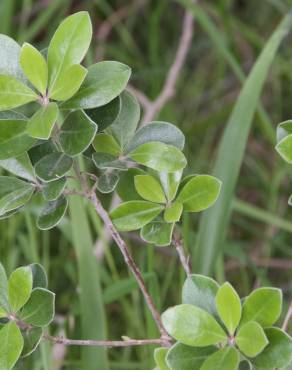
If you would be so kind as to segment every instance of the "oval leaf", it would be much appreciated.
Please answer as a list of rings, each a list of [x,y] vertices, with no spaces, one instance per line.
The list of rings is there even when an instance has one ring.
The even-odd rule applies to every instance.
[[[222,320],[226,327],[230,335],[233,335],[240,322],[242,309],[241,306],[241,302],[239,297],[233,286],[226,281],[219,289],[216,296],[216,307],[219,314],[220,319]]]
[[[175,147],[166,145],[166,144],[158,142],[150,142],[140,146],[130,153],[129,157],[138,163],[145,166],[153,169],[157,171],[161,171],[174,172],[184,168],[187,162],[185,157],[182,152]]]
[[[34,170],[31,162],[27,153],[25,153],[21,155],[14,158],[10,158],[5,160],[0,160],[0,166],[6,170],[7,171],[17,176],[27,180],[30,181],[34,182],[35,181]]]
[[[95,136],[97,129],[97,125],[82,111],[78,110],[71,113],[66,117],[65,121],[62,126],[59,137],[60,143],[65,153],[71,156],[75,156],[85,151],[89,146],[92,142]]]
[[[118,159],[117,157],[110,154],[104,153],[94,153],[92,156],[93,161],[96,167],[100,169],[108,169],[127,170],[127,163]]]
[[[276,149],[283,159],[287,162],[291,164],[292,162],[292,134],[290,134],[285,137],[276,145]]]
[[[26,323],[39,327],[43,327],[49,325],[54,318],[55,310],[55,294],[50,291],[43,288],[37,288],[33,290],[29,300],[22,310],[21,315],[21,320]]]
[[[96,135],[94,140],[93,142],[93,146],[96,152],[110,154],[116,157],[120,156],[121,150],[119,146],[119,145],[111,135],[105,134],[100,134]]]
[[[36,112],[30,119],[27,124],[27,131],[30,136],[35,138],[42,139],[48,139],[51,135],[53,128],[58,116],[58,107],[56,103],[50,103],[46,106],[42,107],[38,110]]]
[[[29,266],[32,272],[33,280],[33,289],[38,288],[47,288],[48,282],[47,275],[42,265],[38,264],[39,263],[35,263],[30,265]]]
[[[111,217],[114,223],[118,230],[123,231],[130,231],[139,229],[154,219],[161,211],[163,207],[157,204],[152,203],[144,201],[130,201],[122,204],[115,209],[111,213]]]
[[[180,343],[176,343],[169,351],[166,359],[167,363],[172,370],[189,370],[200,369],[200,367],[207,358],[214,353],[217,349],[213,346],[203,347],[204,348],[196,347],[191,347]]]
[[[39,345],[43,335],[43,330],[44,329],[35,327],[29,330],[24,330],[22,331],[22,335],[24,340],[24,344],[23,349],[21,355],[21,357],[26,357],[33,353]]]
[[[63,192],[67,182],[67,179],[64,177],[57,180],[46,183],[44,185],[42,189],[42,194],[45,200],[50,201],[56,200],[56,199],[60,197],[60,196]]]
[[[54,201],[47,203],[43,209],[42,210],[37,220],[37,225],[39,229],[43,230],[47,230],[52,228],[56,226],[61,220],[65,214],[67,209],[68,203],[67,199],[65,197],[61,196],[61,197]]]
[[[165,209],[164,216],[164,220],[169,223],[177,222],[179,221],[183,210],[183,206],[181,203],[177,202],[171,204]]]
[[[111,193],[115,189],[117,185],[119,180],[119,176],[117,172],[118,171],[114,171],[110,170],[109,171],[105,171],[99,178],[97,186],[98,190],[102,193],[106,193],[104,194]]]
[[[165,348],[161,347],[163,348],[156,348],[154,351],[154,357],[156,365],[159,367],[159,370],[170,370],[166,363],[166,356],[169,349],[170,348]]]
[[[20,60],[21,67],[25,74],[28,79],[37,90],[45,97],[47,87],[48,79],[48,69],[46,61],[42,54],[34,47],[28,43],[24,43],[21,49]]]
[[[221,343],[226,341],[226,334],[214,318],[207,312],[198,307],[187,304],[183,304],[171,308],[164,312],[162,316],[162,321],[165,328],[172,337],[184,344],[191,346],[201,347]]]
[[[21,354],[23,347],[23,338],[19,329],[15,322],[10,322],[4,326],[0,331],[0,344],[1,342],[0,351],[0,368],[4,370],[11,370],[14,366]]]
[[[253,291],[245,300],[243,305],[241,325],[249,321],[254,321],[258,322],[261,326],[266,327],[273,325],[276,322],[280,315],[282,310],[282,292],[280,289],[272,288],[259,288]]]
[[[37,94],[28,87],[13,77],[10,76],[0,75],[0,111],[3,111],[18,107],[37,100],[38,98]]]
[[[213,354],[207,359],[205,361],[201,367],[200,370],[237,370],[240,360],[240,356],[238,352],[235,348],[231,347],[226,347],[228,348],[223,348],[219,350]]]
[[[242,353],[248,357],[252,358],[258,355],[268,344],[268,340],[262,327],[258,323],[254,321],[250,321],[239,328],[239,329],[236,335],[236,343]]]
[[[11,308],[12,312],[16,313],[25,305],[29,298],[31,294],[33,283],[33,279],[32,272],[30,267],[20,267],[11,273],[8,283],[8,290],[9,304]]]
[[[165,195],[161,186],[159,183],[153,176],[149,175],[138,175],[134,177],[134,182],[136,190],[141,197],[146,200],[159,203],[165,203],[166,201]]]
[[[125,89],[131,73],[131,69],[124,64],[112,61],[103,61],[89,67],[87,76],[78,93],[62,105],[62,109],[93,109],[107,104],[119,95]]]
[[[177,199],[179,202],[183,203],[184,209],[185,211],[194,212],[199,212],[208,208],[215,203],[218,197],[220,190],[221,186],[221,182],[213,176],[205,175],[199,175],[192,178],[187,183],[180,192]]]
[[[153,221],[145,225],[141,230],[140,235],[143,240],[148,243],[153,244],[157,246],[161,246],[161,247],[170,245],[172,239],[172,235],[174,227],[174,224],[163,222],[165,221]]]
[[[35,173],[37,177],[46,182],[53,181],[62,177],[71,169],[73,162],[72,158],[63,153],[59,152],[55,152],[47,155],[37,162],[35,166]]]

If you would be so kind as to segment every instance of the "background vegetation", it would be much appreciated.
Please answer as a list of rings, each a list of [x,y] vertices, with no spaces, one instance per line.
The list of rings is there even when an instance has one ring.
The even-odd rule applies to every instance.
[[[39,203],[28,206],[21,214],[0,223],[0,251],[1,261],[9,271],[20,265],[40,261],[49,273],[50,289],[57,293],[57,317],[53,329],[60,334],[63,330],[71,338],[107,337],[115,340],[125,335],[137,338],[156,337],[156,329],[135,283],[126,268],[119,251],[106,235],[99,220],[89,205],[76,200],[71,203],[71,216],[52,232],[41,232],[36,229],[34,217]],[[292,251],[291,247],[292,221],[287,201],[291,191],[292,176],[291,168],[282,161],[274,150],[276,124],[292,117],[292,45],[291,33],[284,41],[269,73],[262,97],[262,106],[254,118],[241,168],[234,199],[229,200],[233,210],[226,241],[217,244],[221,252],[211,268],[213,275],[220,281],[229,280],[244,297],[256,285],[272,285],[283,289],[287,309],[292,293]],[[291,0],[210,0],[201,2],[199,6],[205,16],[195,20],[193,37],[184,66],[180,72],[176,87],[176,95],[163,106],[155,118],[175,123],[186,134],[186,154],[189,162],[188,171],[192,173],[211,173],[223,130],[240,91],[243,81],[272,32],[291,6]],[[159,95],[177,51],[185,9],[182,3],[169,0],[118,0],[114,1],[100,0],[0,0],[0,32],[10,35],[21,43],[27,41],[44,48],[60,21],[67,15],[79,10],[88,10],[92,18],[95,36],[87,63],[103,59],[122,61],[133,68],[131,85],[153,100]],[[152,348],[103,349],[87,349],[81,354],[79,349],[44,343],[35,355],[19,364],[17,369],[71,369],[101,370],[98,364],[108,353],[109,369],[153,369]],[[180,301],[180,293],[184,275],[174,248],[154,248],[143,244],[135,234],[125,235],[160,310]],[[184,215],[182,227],[185,246],[193,261],[198,253],[195,248],[199,219],[196,214]],[[113,196],[104,196],[104,203],[111,205]],[[226,147],[229,157],[237,155]],[[234,139],[240,141],[240,131]],[[81,316],[88,325],[81,324]]]

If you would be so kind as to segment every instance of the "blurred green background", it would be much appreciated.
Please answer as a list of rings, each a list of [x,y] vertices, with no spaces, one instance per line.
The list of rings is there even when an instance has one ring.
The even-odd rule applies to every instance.
[[[135,338],[155,338],[158,333],[135,283],[125,266],[118,249],[104,235],[101,223],[90,206],[76,200],[71,206],[71,212],[59,228],[49,232],[40,232],[35,227],[35,215],[38,204],[31,204],[20,214],[0,223],[0,251],[1,261],[9,271],[20,265],[40,261],[48,271],[51,290],[57,293],[56,319],[52,327],[52,333],[75,338],[103,338],[118,339],[123,335]],[[228,238],[222,247],[224,254],[213,267],[214,275],[219,281],[229,280],[243,296],[258,285],[272,285],[283,289],[286,310],[292,295],[292,212],[286,203],[292,188],[292,169],[279,158],[274,149],[276,124],[292,117],[292,38],[291,33],[283,43],[270,71],[262,96],[265,115],[255,115],[237,186],[235,199],[230,199],[234,210],[228,229]],[[185,65],[180,73],[176,88],[176,95],[165,105],[156,118],[176,124],[186,135],[186,154],[189,161],[188,173],[210,173],[216,156],[216,152],[224,127],[241,88],[241,84],[236,71],[239,66],[247,75],[265,43],[279,22],[292,6],[292,0],[211,0],[200,2],[200,6],[216,29],[220,42],[212,38],[207,28],[195,21],[194,34]],[[159,94],[176,51],[181,32],[184,8],[179,2],[168,0],[37,0],[0,0],[0,32],[11,36],[21,44],[26,40],[41,49],[46,47],[57,26],[65,16],[80,10],[89,10],[94,27],[94,36],[91,49],[85,62],[89,64],[102,59],[120,61],[129,65],[133,71],[130,84],[153,100]],[[44,343],[33,356],[20,362],[16,369],[73,370],[82,369],[86,370],[153,369],[152,348],[90,349],[81,352],[79,348],[70,348]],[[152,294],[160,310],[179,302],[184,273],[173,248],[156,248],[143,244],[134,233],[124,235],[142,271]],[[184,215],[182,231],[187,252],[193,256],[200,215]],[[103,197],[105,204],[111,204],[111,195]],[[229,54],[222,53],[222,44]]]

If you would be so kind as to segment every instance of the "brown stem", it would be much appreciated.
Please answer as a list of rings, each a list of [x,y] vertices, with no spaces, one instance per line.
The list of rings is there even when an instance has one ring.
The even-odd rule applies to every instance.
[[[140,346],[147,345],[164,345],[165,341],[161,339],[145,339],[141,340],[133,339],[129,339],[117,341],[90,340],[75,340],[61,337],[57,337],[48,335],[44,335],[43,338],[47,340],[51,341],[57,344],[61,344],[71,346],[95,346],[118,347]]]
[[[118,246],[124,258],[125,262],[133,274],[143,294],[149,309],[150,310],[162,336],[162,338],[165,343],[169,343],[170,338],[167,333],[162,323],[160,315],[149,293],[141,273],[138,267],[132,257],[125,242],[121,237],[119,233],[112,222],[107,212],[103,207],[101,203],[97,197],[95,193],[91,193],[89,198],[93,205],[97,213],[98,213],[112,237]]]
[[[186,255],[185,252],[181,239],[177,233],[174,233],[172,240],[172,242],[176,249],[180,259],[180,261],[185,271],[187,276],[190,276],[191,274],[191,269],[189,261],[189,259]]]

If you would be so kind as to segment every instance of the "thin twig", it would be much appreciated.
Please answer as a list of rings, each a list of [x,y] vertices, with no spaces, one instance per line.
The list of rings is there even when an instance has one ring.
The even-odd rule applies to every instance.
[[[185,62],[189,49],[190,49],[194,26],[194,19],[192,14],[188,11],[186,11],[183,20],[182,33],[179,42],[178,48],[173,62],[170,68],[163,87],[159,95],[154,101],[145,103],[146,99],[140,100],[141,104],[144,104],[145,111],[144,116],[142,120],[142,125],[153,120],[163,107],[175,94],[175,87],[181,71]],[[136,97],[141,99],[141,94]]]
[[[285,331],[287,331],[290,319],[291,319],[292,315],[292,301],[291,301],[285,318],[283,323],[282,328]]]
[[[180,261],[185,271],[187,276],[190,276],[191,274],[191,269],[189,261],[189,258],[186,256],[185,251],[180,238],[175,232],[172,239],[172,242],[176,249],[180,259]]]
[[[129,339],[117,341],[95,340],[75,340],[61,337],[57,337],[48,335],[44,335],[43,338],[57,344],[61,344],[69,346],[95,346],[118,347],[140,346],[147,345],[164,345],[166,342],[161,339],[145,339],[141,340],[135,339]]]

